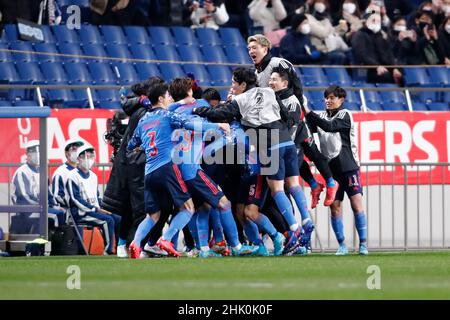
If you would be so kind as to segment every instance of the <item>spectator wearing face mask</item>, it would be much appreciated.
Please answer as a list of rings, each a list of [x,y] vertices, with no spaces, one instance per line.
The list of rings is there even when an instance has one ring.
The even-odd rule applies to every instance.
[[[413,65],[422,63],[420,52],[417,42],[417,33],[413,30],[408,30],[407,27],[405,18],[401,16],[394,18],[392,26],[388,32],[390,41],[394,55],[396,59],[396,64],[408,64]]]
[[[253,26],[256,28],[263,28],[262,33],[270,32],[276,30],[280,28],[280,22],[287,17],[287,13],[283,4],[281,0],[253,0],[248,6],[250,18],[253,20]]]
[[[450,16],[449,16],[445,18],[445,19],[439,30],[438,39],[438,43],[440,47],[441,51],[444,55],[444,62],[448,67],[450,64]]]
[[[387,11],[384,0],[371,0],[368,6],[365,10],[365,14],[369,14],[376,13],[380,15],[381,17],[382,28],[386,29],[391,26],[391,22],[389,16],[387,15]]]
[[[385,3],[386,11],[387,15],[392,22],[393,23],[394,18],[398,17],[399,16],[406,16],[413,12],[415,8],[413,4],[412,4],[410,0],[387,0],[389,1],[385,1]]]
[[[378,66],[375,68],[369,68],[367,71],[367,81],[374,83],[394,83],[401,84],[402,78],[402,73],[396,68],[389,68],[385,66],[395,65],[395,58],[389,41],[386,34],[381,31],[381,18],[379,14],[374,13],[364,15],[365,26],[357,32],[356,32],[352,38],[352,44],[353,52],[357,64],[372,66]]]
[[[334,22],[335,28],[338,34],[349,44],[354,33],[363,27],[363,23],[361,19],[361,14],[357,0],[345,0],[342,5],[339,11],[340,14],[337,17],[336,21]]]
[[[415,28],[417,35],[418,40],[417,41],[420,51],[422,59],[422,63],[432,65],[443,64],[445,59],[444,55],[438,42],[439,36],[436,27],[433,22],[433,16],[431,12],[427,11],[423,11],[416,14],[415,24],[416,24]]]
[[[201,0],[197,1],[193,1],[191,8],[192,12],[191,14],[192,28],[204,27],[211,28],[217,30],[222,25],[229,21],[229,17],[225,5],[222,0]]]
[[[350,50],[348,46],[332,25],[330,18],[328,9],[329,5],[327,0],[315,0],[312,4],[312,14],[307,13],[306,16],[311,27],[311,33],[310,35],[312,44],[323,54],[327,54],[327,59],[330,64],[344,64],[348,63],[348,60],[346,52]]]

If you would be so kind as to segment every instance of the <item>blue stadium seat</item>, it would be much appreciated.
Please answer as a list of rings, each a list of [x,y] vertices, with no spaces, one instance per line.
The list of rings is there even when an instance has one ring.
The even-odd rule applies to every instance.
[[[302,77],[301,79],[305,86],[327,86],[328,84],[328,80],[323,71],[320,67],[305,67],[301,69]]]
[[[247,45],[240,32],[239,29],[235,28],[219,28],[218,32],[221,38],[223,44],[235,46],[245,46]]]
[[[10,44],[10,49],[12,50],[27,51],[22,53],[17,52],[13,52],[12,55],[15,61],[17,62],[21,61],[22,62],[35,62],[37,56],[30,52],[34,52],[33,48],[30,42],[27,42],[21,41],[19,42],[14,42]]]
[[[427,107],[426,103],[420,102],[414,102],[412,108],[413,106],[413,111],[429,111]]]
[[[45,79],[39,68],[38,64],[33,62],[17,62],[16,65],[20,78],[28,83],[37,84],[41,84],[45,83]]]
[[[119,84],[127,86],[139,82],[139,78],[134,68],[132,63],[123,63],[117,62],[119,63],[113,63],[111,66],[119,80]]]
[[[16,24],[6,24],[4,27],[4,40],[5,40],[10,43],[15,42],[20,40],[19,37],[18,29]]]
[[[442,96],[441,101],[445,102],[449,102],[450,100],[450,91],[448,92],[442,92]]]
[[[426,86],[431,84],[431,82],[425,68],[419,67],[412,67],[410,68],[404,68],[403,73],[404,71],[404,77],[406,86]]]
[[[310,100],[309,103],[309,107],[313,110],[319,111],[323,111],[325,109],[325,105],[324,101],[312,100]]]
[[[373,102],[366,102],[366,104],[368,111],[383,111],[383,109],[380,103],[379,102],[375,102],[371,101]]]
[[[76,5],[80,6],[81,7],[89,7],[89,0],[58,0],[58,4],[61,6]]]
[[[20,82],[20,77],[16,70],[15,65],[11,62],[3,62],[0,68],[0,83],[11,83]]]
[[[202,46],[201,49],[204,59],[204,61],[218,63],[216,62],[223,63],[227,63],[228,61],[225,55],[221,46]]]
[[[53,35],[51,30],[49,26],[47,25],[40,25],[41,29],[44,35],[44,43],[48,43],[55,44],[56,42],[54,35]]]
[[[40,68],[44,76],[46,81],[50,84],[63,84],[67,83],[68,79],[68,78],[63,68],[61,63],[57,62],[44,62],[40,64]]]
[[[74,89],[72,90],[74,98],[74,99],[78,101],[84,101],[83,106],[87,106],[88,104],[88,97],[87,90],[85,89]],[[95,101],[95,93],[94,95],[95,90],[91,90],[91,94],[94,101]]]
[[[38,102],[37,101],[29,100],[17,100],[19,101],[15,101],[14,104],[16,106],[39,106]]]
[[[95,84],[116,84],[117,80],[109,64],[109,63],[92,62],[87,64],[88,69]]]
[[[83,58],[77,57],[83,55],[83,53],[80,48],[79,44],[69,43],[63,43],[58,45],[58,49],[61,54],[74,55],[78,55],[76,56],[61,56],[61,59],[66,62],[79,62],[83,61]]]
[[[230,90],[223,89],[221,90],[219,90],[219,91],[221,98],[222,101],[226,101],[228,95],[228,91]]]
[[[127,45],[122,45],[107,43],[106,46],[106,50],[109,56],[109,57],[125,59],[132,59],[132,56],[129,50]],[[110,61],[114,61],[116,60],[112,60]]]
[[[56,26],[52,26],[52,30],[57,42],[60,44],[65,43],[74,43],[79,44],[80,40],[75,30],[68,29],[66,25],[54,25]]]
[[[144,27],[136,26],[124,26],[124,30],[126,37],[131,44],[143,44],[147,45],[152,43],[145,28]]]
[[[450,68],[448,67],[429,67],[427,70],[430,77],[432,83],[439,86],[449,87],[450,85]]]
[[[222,45],[222,41],[219,36],[216,30],[215,30],[211,28],[196,28],[195,30],[196,36],[200,45],[207,45],[211,46]]]
[[[211,84],[210,76],[209,76],[208,72],[203,65],[197,64],[187,64],[183,65],[184,74],[191,73],[192,73],[200,86],[204,87],[206,86],[210,86]]]
[[[14,61],[14,60],[10,52],[4,51],[0,51],[0,62],[10,62]],[[0,49],[8,50],[6,49],[8,49],[7,45],[0,43]]]
[[[120,100],[119,91],[120,90],[104,89],[97,89],[96,92],[96,97],[101,101],[116,101]]]
[[[320,103],[324,102],[324,100],[323,91],[319,90],[310,90],[309,92],[308,90],[309,96],[311,101],[317,103],[315,102],[320,102]]]
[[[108,55],[105,50],[103,44],[88,44],[83,44],[82,48],[84,55],[94,57],[98,57],[96,58],[91,58],[87,59],[88,61],[105,62],[109,62],[110,60],[99,58],[101,57],[106,58],[104,57],[108,57]]]
[[[381,102],[381,98],[377,91],[375,90],[364,90],[363,88],[363,91],[366,103],[371,102],[377,102],[377,103]],[[372,88],[376,88],[373,84],[367,83],[363,83],[363,84],[358,85],[362,87]]]
[[[161,77],[161,74],[156,64],[152,63],[136,63],[135,66],[138,76],[140,81],[143,81],[153,76],[157,76]]]
[[[249,55],[246,47],[238,46],[225,46],[225,52],[228,59],[228,62],[232,63],[241,64],[246,64],[251,65],[252,61]]]
[[[64,68],[68,76],[69,83],[81,85],[82,84],[91,84],[93,81],[91,76],[85,64],[84,63],[80,63],[68,62],[63,65]]]
[[[103,44],[104,42],[102,36],[99,31],[97,26],[93,25],[82,25],[80,29],[78,30],[78,34],[81,41],[84,45],[89,44]]]
[[[229,67],[228,66],[220,65],[207,65],[206,68],[209,72],[211,81],[211,85],[216,86],[230,86],[231,84],[232,74]]]
[[[344,105],[345,108],[352,111],[361,111],[361,105],[355,102],[346,102]]]
[[[103,101],[98,101],[96,104],[96,108],[105,109],[121,109],[121,105],[120,101],[116,100],[112,101],[106,100],[101,100]]]
[[[360,104],[361,103],[360,94],[359,96],[359,91],[348,90],[346,91],[347,95],[345,101],[347,102],[356,103]]]
[[[352,84],[352,80],[345,68],[341,68],[335,67],[337,68],[324,68],[325,73],[328,79],[330,85],[334,85],[333,84],[341,86],[351,86]]]
[[[169,28],[163,27],[151,26],[153,27],[148,27],[148,31],[151,37],[153,44],[166,45],[175,45],[176,43],[173,38],[170,32]]]
[[[167,45],[155,45],[154,49],[157,59],[159,60],[170,61],[168,60],[177,61],[181,61],[181,59],[178,54],[175,48],[175,46]]]
[[[45,98],[52,102],[57,101],[65,102],[74,100],[74,97],[72,92],[68,89],[46,89],[44,94]]]
[[[130,48],[132,55],[134,59],[155,60],[157,59],[155,54],[150,44],[133,44]]]
[[[107,25],[102,25],[104,26],[100,26],[100,29],[106,44],[127,44],[128,42],[121,28],[122,27],[117,26]]]
[[[408,109],[405,103],[399,102],[384,101],[382,105],[384,111],[408,111]]]
[[[417,92],[410,92],[411,97],[413,101],[421,102],[425,103],[436,102],[438,101],[438,92],[428,91],[419,92],[415,91]]]
[[[164,79],[168,82],[178,77],[185,77],[186,75],[185,73],[180,66],[181,65],[176,64],[162,63],[158,66]]]
[[[177,49],[182,60],[188,62],[202,62],[203,58],[198,46],[190,45],[179,45]]]
[[[431,111],[441,111],[445,112],[450,110],[449,106],[448,101],[446,102],[434,102],[427,104],[428,109]]]
[[[383,100],[383,104],[387,102],[401,103],[406,104],[406,99],[403,93],[399,91],[381,91],[379,92],[382,102]],[[379,84],[378,86],[382,88],[399,88],[394,84]]]
[[[55,45],[56,44],[48,43],[36,43],[35,42],[34,47],[35,52],[50,53],[49,55],[45,54],[36,54],[36,60],[42,62],[58,62],[62,59],[58,56],[53,54],[57,54],[59,53]]]
[[[2,100],[0,100],[0,107],[12,107],[13,105],[14,104],[10,101]]]
[[[193,30],[189,27],[175,26],[176,27],[171,27],[171,30],[174,36],[177,45],[185,44],[190,45],[198,45],[198,42]]]

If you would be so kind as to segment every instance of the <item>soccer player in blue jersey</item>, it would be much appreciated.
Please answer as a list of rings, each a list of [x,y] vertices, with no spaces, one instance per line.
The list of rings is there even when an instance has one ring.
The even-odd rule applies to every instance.
[[[178,135],[183,137],[182,141],[177,147],[176,151],[180,152],[182,162],[180,166],[183,178],[188,186],[189,191],[199,200],[200,206],[197,206],[197,225],[198,239],[200,243],[200,257],[212,257],[218,255],[209,248],[208,242],[209,238],[209,220],[210,206],[220,211],[220,220],[231,247],[232,255],[250,255],[256,252],[258,248],[242,245],[239,240],[236,223],[233,216],[231,204],[220,188],[202,169],[200,165],[203,147],[203,133],[190,131],[186,130],[178,131]],[[192,97],[192,83],[190,78],[176,78],[170,83],[169,91],[174,100],[178,101],[183,99]],[[192,113],[195,108],[209,105],[205,100],[201,99],[192,103],[175,106],[172,108],[175,113],[200,121],[205,125],[212,125],[207,121]]]
[[[139,257],[141,250],[140,246],[141,242],[159,220],[162,194],[169,193],[175,207],[179,208],[179,213],[173,218],[169,228],[157,242],[158,247],[177,257],[181,255],[173,246],[171,240],[177,232],[183,228],[190,220],[194,211],[194,206],[189,192],[180,172],[178,165],[172,162],[172,155],[174,144],[172,140],[172,134],[175,129],[181,127],[192,129],[197,125],[193,122],[180,115],[166,110],[169,103],[173,101],[169,93],[167,84],[160,83],[154,85],[149,92],[149,97],[152,107],[140,121],[127,148],[130,152],[138,147],[143,148],[146,155],[145,178],[145,205],[147,216],[139,225],[129,249],[131,258],[135,259]],[[226,124],[203,124],[200,129],[205,130],[211,129],[228,131],[230,127]]]

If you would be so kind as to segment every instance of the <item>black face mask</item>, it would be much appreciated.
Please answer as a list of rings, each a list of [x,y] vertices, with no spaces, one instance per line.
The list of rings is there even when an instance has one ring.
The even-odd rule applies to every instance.
[[[420,30],[423,31],[423,30],[428,24],[429,23],[421,22],[420,21],[419,26]]]

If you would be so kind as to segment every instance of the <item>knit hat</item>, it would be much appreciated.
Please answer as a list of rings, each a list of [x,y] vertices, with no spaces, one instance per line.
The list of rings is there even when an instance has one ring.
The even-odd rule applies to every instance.
[[[304,21],[308,19],[307,18],[305,14],[296,14],[292,16],[291,21],[291,27],[293,30],[297,29],[300,24]]]

